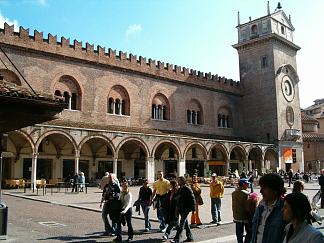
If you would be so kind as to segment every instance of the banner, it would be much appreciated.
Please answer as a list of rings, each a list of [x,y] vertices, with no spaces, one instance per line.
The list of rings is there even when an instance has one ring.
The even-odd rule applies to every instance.
[[[293,162],[292,153],[292,148],[284,148],[283,151],[284,162],[287,163],[291,163]]]

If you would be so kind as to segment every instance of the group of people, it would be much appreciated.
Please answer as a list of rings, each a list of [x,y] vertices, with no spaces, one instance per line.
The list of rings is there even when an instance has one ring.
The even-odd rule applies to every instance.
[[[127,180],[123,180],[120,187],[119,182],[114,174],[106,173],[100,186],[103,191],[100,205],[105,228],[105,235],[116,236],[115,242],[122,242],[121,229],[122,225],[128,225],[128,242],[133,240],[134,231],[132,225],[132,206],[136,206],[137,210],[142,210],[145,218],[144,225],[146,233],[151,231],[151,226],[149,215],[151,207],[156,210],[160,231],[164,240],[168,240],[172,230],[176,228],[176,233],[171,242],[191,242],[194,240],[188,220],[188,216],[191,212],[191,225],[202,225],[199,215],[199,206],[204,204],[197,176],[193,176],[190,186],[184,177],[180,176],[177,180],[168,180],[164,178],[163,172],[159,171],[157,175],[158,179],[153,184],[153,188],[149,187],[147,179],[145,180],[134,203],[132,195],[129,190]],[[304,184],[300,181],[295,181],[293,192],[287,195],[283,179],[277,173],[270,173],[262,176],[259,181],[262,197],[260,201],[258,194],[249,190],[250,186],[249,179],[244,177],[239,180],[238,186],[232,194],[232,206],[234,222],[236,226],[237,243],[255,243],[278,242],[290,243],[297,242],[324,242],[323,234],[311,226],[312,210],[307,196],[303,194]],[[217,175],[213,172],[210,187],[211,213],[212,223],[219,225],[221,221],[221,203],[224,192],[224,187],[222,181],[217,179]],[[186,239],[182,241],[182,234],[185,229]],[[244,229],[246,233],[244,238]],[[108,216],[111,221],[110,225]]]
[[[286,195],[286,190],[284,187],[284,182],[280,175],[273,173],[262,175],[259,181],[260,189],[263,199],[259,202],[257,193],[252,193],[248,192],[249,182],[246,178],[240,179],[238,188],[232,193],[232,204],[234,221],[236,225],[236,230],[237,242],[242,243],[258,243],[275,242],[282,243],[313,242],[320,243],[324,242],[324,238],[323,234],[312,226],[312,209],[307,196],[303,194],[304,184],[300,181],[295,181],[292,193]],[[245,239],[243,236],[244,228],[246,232]]]
[[[65,182],[67,183],[71,183],[72,187],[72,192],[78,192],[79,189],[79,192],[83,192],[85,187],[85,177],[84,172],[80,171],[80,172],[75,174],[75,175],[71,177],[72,173],[68,175]]]

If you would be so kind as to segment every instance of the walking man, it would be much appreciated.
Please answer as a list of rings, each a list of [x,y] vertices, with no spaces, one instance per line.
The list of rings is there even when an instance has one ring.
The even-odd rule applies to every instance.
[[[109,174],[108,177],[108,183],[104,186],[102,194],[102,200],[101,198],[100,208],[102,208],[102,218],[104,223],[105,231],[106,232],[102,235],[109,236],[114,236],[116,233],[117,226],[116,222],[112,221],[112,225],[111,226],[108,220],[108,218],[109,210],[112,209],[113,201],[119,199],[120,191],[120,187],[113,180],[111,174]],[[103,201],[104,203],[103,207],[102,207]]]
[[[212,219],[211,223],[215,224],[220,225],[221,219],[221,198],[223,197],[224,189],[223,183],[217,179],[217,175],[218,174],[214,173],[212,175],[212,180],[210,184],[210,188],[211,206],[211,211]]]
[[[251,232],[249,229],[248,225],[249,221],[248,218],[247,205],[247,201],[249,193],[247,189],[248,189],[250,183],[249,183],[248,179],[244,178],[243,178],[239,180],[239,185],[236,189],[232,194],[232,207],[234,222],[236,225],[236,232],[237,242],[240,243],[249,243],[251,239]],[[244,227],[246,231],[246,236],[244,241],[243,242]]]
[[[293,175],[293,171],[291,168],[288,173],[288,177],[289,183],[288,181],[289,184],[288,186],[289,188],[292,182]]]
[[[324,169],[321,170],[321,175],[318,180],[320,186],[321,194],[321,208],[324,208]]]
[[[170,188],[170,182],[166,179],[163,177],[163,173],[162,171],[158,171],[157,175],[158,179],[153,184],[153,191],[152,198],[154,198],[152,202],[155,201],[156,208],[157,212],[157,217],[159,220],[160,224],[159,229],[160,227],[160,231],[164,233],[166,229],[165,219],[166,213],[166,195]]]

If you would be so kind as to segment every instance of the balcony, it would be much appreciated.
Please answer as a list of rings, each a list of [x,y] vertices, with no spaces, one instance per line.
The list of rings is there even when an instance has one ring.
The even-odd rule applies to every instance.
[[[297,141],[301,136],[301,131],[297,129],[286,129],[285,132],[285,137],[287,141]]]

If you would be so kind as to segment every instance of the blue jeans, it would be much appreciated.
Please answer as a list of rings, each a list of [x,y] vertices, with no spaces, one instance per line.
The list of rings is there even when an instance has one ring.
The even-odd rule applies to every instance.
[[[189,213],[189,212],[187,213],[180,213],[181,219],[180,217],[180,222],[177,226],[177,231],[175,236],[174,239],[177,242],[181,242],[183,228],[184,229],[185,227],[187,239],[193,240],[193,238],[191,230],[188,223],[187,217]]]
[[[145,229],[151,229],[151,226],[149,218],[149,214],[150,206],[149,206],[146,204],[142,203],[141,206],[145,219]]]
[[[236,232],[237,242],[240,243],[250,243],[251,239],[251,228],[250,228],[248,223],[245,223],[235,222],[236,226]],[[246,231],[246,235],[244,240],[243,242],[244,227]]]
[[[117,226],[116,222],[112,222],[112,225],[109,224],[108,217],[109,210],[108,206],[108,202],[106,201],[104,204],[103,208],[102,209],[102,217],[104,224],[106,234],[107,233],[116,233],[116,230]]]
[[[220,217],[221,211],[221,198],[211,198],[211,208],[212,220],[218,222],[222,221],[221,220],[221,215]]]
[[[165,209],[160,207],[158,208],[157,209],[157,217],[160,223],[160,227],[159,225],[160,230],[166,229],[164,228],[166,227],[165,220],[165,214],[166,216]]]

